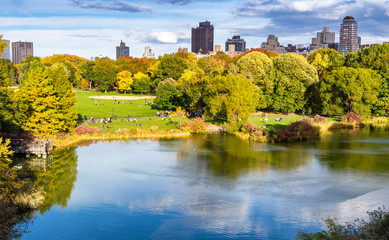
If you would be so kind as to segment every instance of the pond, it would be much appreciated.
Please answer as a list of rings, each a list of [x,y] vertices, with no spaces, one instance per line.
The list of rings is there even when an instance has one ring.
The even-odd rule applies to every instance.
[[[328,136],[315,143],[267,144],[244,141],[229,135],[212,135],[170,140],[138,140],[86,143],[62,152],[57,152],[43,164],[31,163],[32,168],[38,169],[37,184],[43,186],[47,196],[44,207],[39,211],[34,223],[29,226],[29,233],[24,234],[22,239],[226,239],[294,239],[299,231],[318,231],[323,228],[323,218],[335,217],[342,221],[351,221],[358,217],[367,217],[367,212],[389,204],[389,132],[357,132],[353,134],[336,134]]]

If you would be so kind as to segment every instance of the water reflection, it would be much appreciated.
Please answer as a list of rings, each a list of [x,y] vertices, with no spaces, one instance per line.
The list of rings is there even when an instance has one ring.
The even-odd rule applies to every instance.
[[[196,136],[184,139],[102,142],[70,149],[53,157],[53,161],[45,171],[38,171],[37,183],[48,192],[47,204],[42,212],[48,211],[39,219],[25,239],[195,239],[223,239],[227,238],[266,239],[293,239],[298,230],[318,230],[323,217],[331,216],[349,221],[387,202],[389,195],[388,181],[387,168],[388,136],[378,134],[367,137],[357,134],[353,136],[336,135],[313,144],[302,143],[283,145],[254,143],[223,135]],[[66,228],[55,228],[55,224],[66,222]],[[49,208],[55,204],[66,208]],[[351,155],[366,155],[355,159]]]
[[[40,210],[42,214],[49,210],[53,205],[57,205],[61,207],[66,207],[76,180],[77,178],[77,159],[78,159],[75,146],[61,151],[54,151],[47,159],[31,159],[28,164],[33,171],[35,181],[34,179],[33,183],[37,189],[42,189],[45,197],[44,203]]]

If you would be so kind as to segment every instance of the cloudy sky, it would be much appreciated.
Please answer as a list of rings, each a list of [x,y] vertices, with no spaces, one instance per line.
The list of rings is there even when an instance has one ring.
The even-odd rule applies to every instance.
[[[4,38],[13,41],[34,41],[34,55],[42,57],[54,54],[73,54],[87,58],[98,56],[116,57],[115,47],[123,40],[130,49],[130,56],[141,57],[145,46],[149,46],[158,55],[175,52],[180,46],[190,48],[191,27],[197,27],[199,22],[207,20],[213,24],[215,29],[215,44],[219,44],[223,47],[226,40],[237,34],[246,40],[248,48],[260,46],[261,42],[266,41],[267,35],[273,34],[279,37],[280,44],[309,44],[311,40],[322,27],[327,26],[339,36],[340,23],[345,16],[352,15],[358,22],[358,32],[362,39],[362,43],[381,43],[389,40],[389,1],[383,0],[252,0],[245,1],[230,0],[142,0],[1,0],[0,19],[0,33]]]

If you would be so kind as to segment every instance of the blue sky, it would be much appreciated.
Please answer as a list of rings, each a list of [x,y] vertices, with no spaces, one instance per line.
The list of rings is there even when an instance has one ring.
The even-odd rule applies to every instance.
[[[229,0],[215,0],[211,1],[197,0],[147,0],[143,1],[131,0],[1,0],[0,19],[0,33],[4,38],[13,41],[34,41],[34,55],[42,57],[54,54],[74,54],[88,59],[100,55],[115,58],[115,47],[123,40],[130,49],[130,56],[141,57],[145,46],[149,46],[158,55],[175,52],[180,47],[186,47],[190,49],[191,28],[197,26],[200,21],[209,20],[215,27],[215,43],[224,46],[226,40],[234,35],[239,35],[247,41],[247,48],[258,47],[271,33],[279,37],[280,44],[309,44],[317,31],[321,31],[324,26],[330,27],[330,31],[334,31],[338,40],[340,23],[345,16],[352,15],[358,22],[358,32],[362,39],[362,43],[381,43],[389,40],[389,1],[385,0],[273,0],[249,0],[245,1]]]

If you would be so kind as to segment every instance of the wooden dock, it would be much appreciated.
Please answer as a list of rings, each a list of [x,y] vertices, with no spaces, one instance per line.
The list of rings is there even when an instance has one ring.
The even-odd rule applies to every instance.
[[[31,155],[37,155],[35,156],[46,158],[51,150],[53,149],[53,145],[48,141],[43,140],[31,139],[11,139],[11,150],[18,154],[25,154],[27,158]]]

